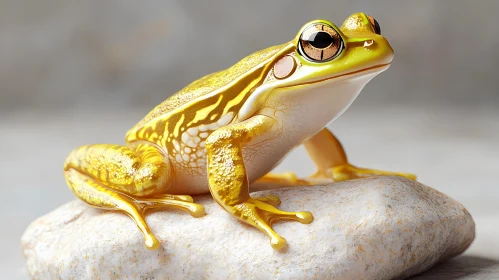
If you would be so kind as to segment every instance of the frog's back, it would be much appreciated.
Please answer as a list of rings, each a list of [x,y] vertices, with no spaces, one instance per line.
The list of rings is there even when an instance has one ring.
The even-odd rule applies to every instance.
[[[135,128],[142,126],[156,118],[164,115],[180,107],[193,100],[214,94],[215,94],[216,90],[226,86],[245,73],[251,71],[255,66],[264,62],[280,50],[285,44],[282,45],[274,46],[254,53],[244,58],[234,65],[227,69],[207,75],[193,82],[157,106],[138,123]]]

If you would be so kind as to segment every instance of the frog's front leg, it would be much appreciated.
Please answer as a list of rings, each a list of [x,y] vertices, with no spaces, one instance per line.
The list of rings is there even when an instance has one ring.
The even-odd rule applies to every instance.
[[[166,155],[155,146],[148,144],[141,144],[133,147],[129,147],[117,145],[90,145],[81,147],[73,151],[66,160],[64,169],[67,183],[76,196],[92,206],[110,210],[119,210],[128,214],[135,222],[144,236],[146,247],[150,249],[155,249],[159,247],[159,243],[150,230],[144,219],[144,213],[147,209],[156,208],[176,208],[188,211],[194,217],[204,216],[204,206],[192,202],[192,197],[185,195],[172,195],[164,194],[168,189],[172,180],[173,170]]]
[[[403,176],[415,180],[416,178],[415,174],[384,171],[378,170],[355,167],[348,162],[345,152],[341,144],[333,134],[326,128],[324,128],[316,135],[304,142],[304,145],[309,155],[316,165],[318,169],[316,173],[310,177],[310,180],[325,178],[332,178],[336,181],[342,181],[355,178],[359,178],[369,176],[382,175]]]
[[[278,197],[252,198],[249,194],[249,184],[243,159],[242,150],[244,145],[260,136],[270,133],[276,121],[266,116],[257,115],[243,122],[219,128],[210,135],[206,142],[209,187],[213,197],[226,211],[242,221],[259,229],[270,237],[272,248],[279,249],[286,245],[286,240],[278,235],[271,227],[272,223],[279,220],[294,220],[303,223],[309,223],[314,219],[310,212],[286,212],[279,210],[272,206],[278,203]]]

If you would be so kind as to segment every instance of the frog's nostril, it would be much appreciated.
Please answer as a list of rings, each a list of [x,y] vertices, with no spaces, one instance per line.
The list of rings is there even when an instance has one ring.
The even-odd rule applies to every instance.
[[[368,40],[364,42],[364,47],[368,47],[374,44],[374,40]]]

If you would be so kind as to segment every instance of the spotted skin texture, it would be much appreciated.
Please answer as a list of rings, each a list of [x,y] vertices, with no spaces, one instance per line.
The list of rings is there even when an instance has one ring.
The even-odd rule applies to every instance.
[[[164,160],[164,155],[157,147],[147,144],[141,144],[131,148],[125,146],[105,144],[95,144],[81,147],[73,151],[67,159],[65,165],[65,170],[73,170],[87,175],[97,180],[107,187],[135,196],[147,196],[156,193],[162,193],[168,186],[172,171],[169,162]]]
[[[393,52],[385,38],[373,32],[370,21],[364,13],[357,13],[347,18],[344,30],[325,20],[316,20],[306,24],[302,29],[320,24],[326,26],[343,41],[342,54],[323,63],[309,61],[301,56],[298,49],[302,31],[290,42],[258,51],[225,70],[208,75],[192,83],[156,107],[125,134],[125,145],[101,144],[83,146],[71,152],[64,164],[64,174],[69,187],[77,197],[94,207],[125,212],[132,218],[143,235],[146,248],[157,249],[160,245],[143,218],[148,209],[174,208],[184,210],[196,218],[205,215],[204,206],[194,203],[190,195],[210,192],[217,203],[233,216],[265,233],[270,239],[271,246],[278,250],[286,246],[286,240],[271,229],[272,223],[281,220],[291,220],[306,223],[312,222],[313,216],[308,212],[285,212],[276,208],[280,201],[276,196],[252,198],[249,193],[249,184],[258,180],[290,186],[307,184],[319,180],[344,180],[368,175],[401,174],[357,168],[348,163],[342,147],[333,135],[324,128],[327,123],[346,110],[363,86],[378,73],[388,68]],[[295,173],[279,174],[266,174],[291,150],[303,142],[318,168],[318,172],[310,178],[297,179]]]
[[[273,65],[267,62],[276,60],[292,50],[293,46],[288,43],[266,49],[249,56],[230,68],[204,77],[190,85],[158,106],[125,135],[128,144],[138,141],[145,141],[153,143],[166,150],[169,159],[175,163],[175,169],[180,169],[184,172],[190,174],[198,173],[206,167],[205,151],[204,147],[207,137],[214,131],[233,122],[240,109],[248,99],[255,88],[261,85],[269,75]]]
[[[206,148],[208,153],[208,177],[214,199],[218,201],[224,205],[231,206],[242,203],[249,198],[249,184],[244,163],[242,151],[243,146],[255,138],[270,130],[275,122],[275,120],[265,116],[256,116],[244,122],[228,126],[218,130],[209,137]]]
[[[266,62],[274,55],[280,52],[287,44],[282,44],[259,51],[248,56],[228,69],[210,74],[190,84],[183,89],[160,104],[155,108],[143,119],[137,124],[137,127],[141,127],[153,120],[181,107],[194,100],[197,98],[205,96],[213,96],[223,88],[230,85],[233,82],[238,79],[244,74],[252,71],[255,66]],[[226,95],[232,95],[232,97],[241,93],[236,91],[231,92],[226,92]]]

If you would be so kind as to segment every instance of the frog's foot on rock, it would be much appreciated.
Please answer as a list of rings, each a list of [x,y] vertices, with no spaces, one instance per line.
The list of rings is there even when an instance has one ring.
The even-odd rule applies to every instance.
[[[301,186],[312,185],[313,183],[305,179],[299,178],[298,177],[294,172],[286,172],[282,173],[268,173],[256,181],[258,183],[269,183],[282,185],[289,186]]]
[[[192,202],[192,198],[189,196],[162,195],[161,195],[160,196],[147,198],[135,198],[135,204],[144,211],[151,209],[174,208],[187,211],[194,217],[201,217],[206,215],[205,209],[203,205],[197,204]]]
[[[270,202],[264,202],[264,198],[250,198],[246,202],[230,207],[229,212],[239,219],[255,227],[265,233],[271,240],[271,246],[277,250],[282,249],[287,243],[286,239],[280,236],[273,230],[271,226],[274,222],[282,220],[293,220],[305,224],[311,223],[313,220],[313,216],[309,211],[297,212],[287,212],[279,210],[270,204]],[[271,200],[280,200],[276,197],[272,196]]]
[[[262,202],[265,202],[273,206],[277,206],[280,205],[281,201],[280,201],[279,197],[278,197],[274,195],[268,195],[266,196],[259,197],[255,197],[252,199],[258,200]]]
[[[348,163],[347,163],[331,168],[331,173],[334,181],[343,181],[351,179],[366,177],[371,176],[400,176],[408,178],[416,181],[416,175],[408,173],[392,172],[372,169],[360,168],[354,166]]]
[[[348,163],[347,157],[341,144],[335,136],[326,128],[325,128],[311,138],[304,142],[304,145],[311,158],[317,166],[318,170],[315,174],[305,179],[313,182],[324,183],[319,181],[326,180],[343,181],[351,179],[373,176],[400,176],[415,180],[416,178],[415,174],[393,172],[361,168],[356,167]]]
[[[154,195],[151,197],[149,198],[164,199],[175,200],[187,202],[192,202],[194,201],[192,197],[189,195],[180,195],[162,194],[156,194],[158,195]]]

